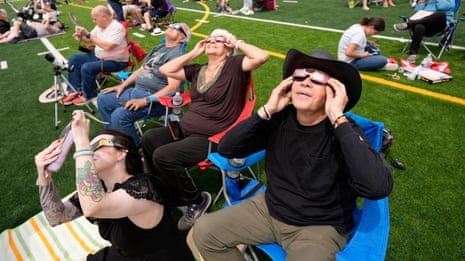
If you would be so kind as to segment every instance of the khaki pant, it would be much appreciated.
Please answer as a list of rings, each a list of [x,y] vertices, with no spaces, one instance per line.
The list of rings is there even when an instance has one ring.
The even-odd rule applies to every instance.
[[[263,192],[250,200],[232,207],[204,215],[195,223],[194,228],[188,237],[188,244],[193,252],[202,257],[204,261],[225,260],[244,260],[241,251],[236,247],[241,244],[250,245],[257,245],[263,243],[268,243],[277,242],[286,250],[287,256],[287,260],[299,261],[324,260],[335,260],[335,254],[343,248],[347,240],[347,235],[338,233],[332,226],[307,226],[301,227],[286,224],[275,219],[270,216],[265,201]]]

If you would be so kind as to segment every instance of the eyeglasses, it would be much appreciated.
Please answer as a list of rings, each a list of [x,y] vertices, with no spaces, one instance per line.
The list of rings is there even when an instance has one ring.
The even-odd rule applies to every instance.
[[[320,85],[327,85],[329,79],[329,75],[324,72],[317,70],[309,68],[298,68],[297,70],[296,68],[292,76],[294,81],[298,81],[299,82],[303,81],[307,78],[310,77],[310,79],[313,84]]]
[[[207,44],[210,43],[226,43],[227,41],[226,37],[222,36],[219,36],[215,37],[210,37],[205,40],[205,41]]]
[[[187,37],[187,33],[184,30],[181,25],[173,23],[172,23],[168,25],[169,27],[174,29],[180,32],[185,36]]]
[[[122,149],[125,147],[120,144],[116,143],[112,140],[106,139],[100,139],[95,143],[91,145],[91,148],[94,152],[102,148],[103,147],[113,147],[117,149]]]

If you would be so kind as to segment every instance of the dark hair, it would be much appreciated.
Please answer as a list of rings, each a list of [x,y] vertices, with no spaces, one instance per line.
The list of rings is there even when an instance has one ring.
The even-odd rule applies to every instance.
[[[144,173],[143,164],[141,156],[132,138],[129,136],[119,131],[112,129],[104,129],[96,132],[92,137],[92,139],[100,135],[113,135],[113,142],[119,144],[129,151],[128,152],[125,160],[125,164],[127,172],[131,175],[138,175]]]
[[[375,17],[377,16],[369,18],[367,17],[363,17],[360,22],[361,25],[370,26],[374,26],[374,29],[379,32],[384,31],[385,29],[385,20],[381,17]]]

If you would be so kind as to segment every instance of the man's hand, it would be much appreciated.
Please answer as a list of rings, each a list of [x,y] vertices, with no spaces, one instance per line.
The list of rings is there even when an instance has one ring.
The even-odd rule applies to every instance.
[[[148,105],[145,100],[145,98],[139,98],[137,99],[133,99],[128,101],[125,105],[125,109],[133,111],[136,111],[147,106]]]
[[[116,92],[116,96],[118,99],[123,91],[124,91],[125,87],[120,84],[116,86],[103,89],[102,92],[105,93]]]
[[[331,77],[328,82],[328,86],[326,89],[326,100],[325,107],[326,113],[331,121],[332,122],[340,115],[343,113],[345,107],[348,102],[348,97],[346,92],[345,85],[336,79]]]

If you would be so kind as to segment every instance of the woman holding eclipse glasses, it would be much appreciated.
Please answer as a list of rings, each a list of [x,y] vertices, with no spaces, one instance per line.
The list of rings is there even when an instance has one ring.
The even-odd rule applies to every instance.
[[[86,260],[194,260],[185,242],[184,238],[179,235],[168,209],[164,206],[152,175],[143,173],[143,164],[139,153],[131,137],[111,129],[102,130],[96,133],[93,138],[89,141],[89,130],[90,124],[83,111],[79,110],[73,112],[73,119],[71,127],[75,148],[74,158],[76,163],[76,193],[63,203],[52,178],[52,173],[46,170],[47,165],[56,160],[61,152],[62,141],[56,140],[34,157],[38,175],[37,184],[39,186],[40,202],[49,224],[53,226],[68,222],[83,215],[98,226],[100,235],[111,243],[111,246],[103,248],[94,254],[89,254]]]
[[[183,81],[191,82],[190,94],[192,101],[188,110],[181,119],[179,132],[170,132],[170,128],[154,128],[147,131],[142,138],[142,146],[148,171],[161,180],[162,184],[162,194],[169,204],[176,206],[187,206],[187,210],[178,223],[178,229],[183,230],[189,229],[198,217],[205,213],[211,202],[211,194],[199,190],[185,169],[198,163],[206,158],[209,150],[209,137],[226,129],[237,119],[241,112],[245,101],[246,87],[250,79],[250,72],[257,68],[268,60],[269,56],[266,52],[255,46],[238,39],[228,31],[221,29],[215,29],[209,37],[198,42],[192,51],[172,60],[160,67],[160,71],[168,77]],[[209,61],[205,64],[187,64],[204,53]],[[234,55],[236,50],[240,50],[242,55]],[[217,150],[213,144],[212,152]]]

